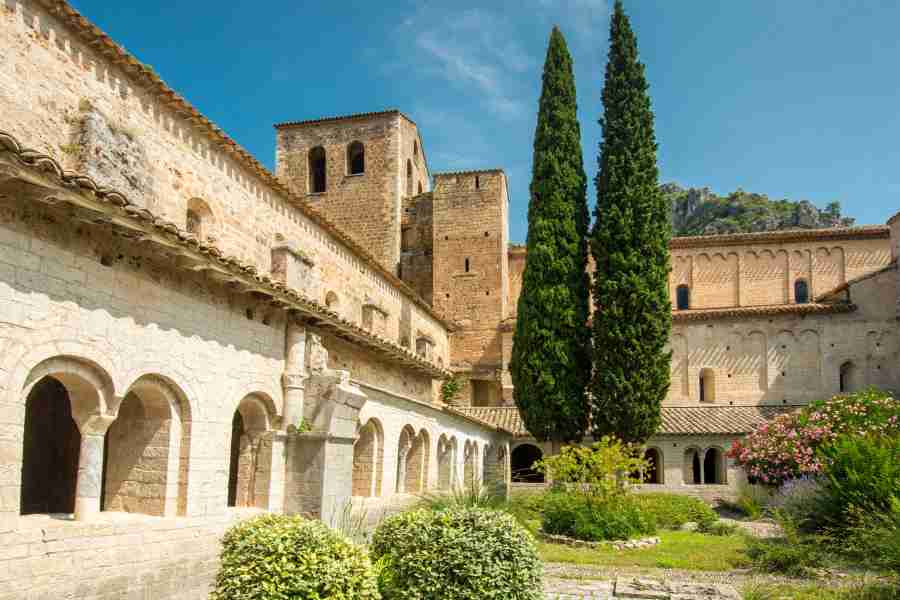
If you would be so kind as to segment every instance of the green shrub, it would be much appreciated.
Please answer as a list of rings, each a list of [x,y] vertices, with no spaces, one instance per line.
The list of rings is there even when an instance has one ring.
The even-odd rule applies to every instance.
[[[652,514],[644,512],[634,496],[615,497],[602,501],[589,501],[579,494],[557,492],[548,495],[544,502],[542,528],[546,533],[565,536],[588,541],[621,540],[656,533],[656,522]]]
[[[890,510],[883,513],[865,511],[854,508],[851,512],[851,525],[837,533],[836,540],[845,553],[861,562],[874,566],[900,572],[900,499],[894,499]]]
[[[454,487],[450,493],[430,494],[424,498],[423,507],[433,510],[445,510],[451,508],[482,508],[497,509],[502,508],[507,502],[502,495],[494,493],[487,487],[483,486],[479,481],[473,479],[466,487]]]
[[[380,585],[382,593],[390,600],[441,600],[482,599],[539,600],[543,598],[541,587],[542,568],[532,536],[507,513],[476,508],[450,508],[439,511],[421,509],[393,516],[387,519],[378,527],[373,538],[372,552],[381,568]]]
[[[632,484],[640,483],[641,475],[648,467],[638,446],[628,444],[609,436],[604,436],[589,447],[581,446],[565,446],[561,448],[560,453],[543,459],[535,464],[535,469],[545,474],[547,478],[552,479],[557,488],[583,495],[588,502],[606,501],[612,498],[627,495]]]
[[[734,523],[732,523],[720,520],[708,525],[698,527],[699,532],[711,535],[724,536],[735,534],[739,527]]]
[[[212,600],[283,600],[303,598],[364,599],[378,599],[377,578],[365,550],[349,541],[320,522],[307,520],[296,516],[264,515],[243,522],[231,528],[225,535],[222,543],[221,564],[211,596]]]
[[[822,539],[815,536],[801,536],[795,523],[786,518],[780,518],[779,522],[784,533],[783,537],[773,538],[757,538],[747,535],[747,553],[755,569],[761,571],[771,573],[778,573],[794,577],[805,577],[809,575],[811,570],[822,566],[824,560]]]
[[[821,449],[826,462],[818,511],[819,523],[824,526],[839,527],[849,524],[852,509],[873,513],[883,513],[890,510],[893,501],[900,498],[900,436],[892,437],[861,436],[857,437],[844,436]]]
[[[696,522],[700,529],[712,526],[718,519],[716,512],[707,504],[701,500],[690,496],[664,493],[648,493],[635,495],[635,500],[642,511],[652,516],[657,526],[664,529],[678,529],[688,522]]]

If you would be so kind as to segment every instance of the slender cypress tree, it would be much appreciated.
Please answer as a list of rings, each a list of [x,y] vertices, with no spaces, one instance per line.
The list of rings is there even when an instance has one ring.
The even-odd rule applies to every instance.
[[[602,136],[596,185],[598,197],[590,248],[596,265],[592,291],[596,309],[593,320],[593,347],[594,369],[590,388],[591,402],[591,431],[596,436],[610,434],[630,442],[642,442],[655,433],[661,421],[660,407],[670,385],[670,353],[667,348],[671,327],[671,307],[668,289],[670,224],[669,217],[670,208],[659,190],[653,115],[643,64],[639,62],[636,39],[620,1],[616,0],[611,23],[611,42],[602,97],[604,112],[601,120]]]
[[[555,26],[550,37],[543,75],[543,83],[534,142],[533,167],[528,214],[527,260],[523,276],[522,292],[518,301],[517,318],[510,369],[515,388],[514,396],[527,429],[540,441],[578,441],[586,433],[588,410],[585,393],[590,377],[590,332],[587,325],[589,306],[589,281],[586,274],[589,215],[586,200],[586,176],[584,171],[572,60],[562,33]]]

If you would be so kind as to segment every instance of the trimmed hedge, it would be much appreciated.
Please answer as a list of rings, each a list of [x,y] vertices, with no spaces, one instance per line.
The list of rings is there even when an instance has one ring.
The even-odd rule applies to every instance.
[[[306,520],[298,516],[263,515],[235,525],[224,536],[220,568],[210,600],[288,600],[328,598],[335,600],[375,600],[381,598],[377,586],[377,578],[365,550],[351,542],[319,521]]]
[[[541,582],[542,568],[532,536],[506,513],[476,508],[450,508],[439,512],[423,509],[400,514],[386,519],[378,528],[373,537],[372,551],[381,569],[381,591],[388,600],[539,600],[543,599]]]
[[[542,528],[547,534],[560,535],[587,541],[624,540],[656,533],[656,521],[652,514],[643,511],[633,496],[629,495],[590,502],[580,494],[553,492],[547,495],[544,505]]]

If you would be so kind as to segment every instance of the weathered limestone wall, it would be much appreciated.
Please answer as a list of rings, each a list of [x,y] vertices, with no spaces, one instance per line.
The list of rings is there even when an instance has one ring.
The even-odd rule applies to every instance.
[[[100,53],[43,9],[37,0],[9,0],[0,7],[0,44],[4,49],[0,62],[0,127],[29,145],[61,160],[66,168],[91,173],[102,185],[119,186],[130,199],[180,226],[187,226],[188,208],[203,218],[203,237],[211,236],[224,252],[256,266],[262,274],[272,271],[272,248],[289,241],[310,257],[316,273],[301,290],[324,305],[330,292],[336,297],[336,311],[359,325],[363,320],[363,305],[373,304],[385,309],[384,336],[396,343],[416,330],[427,331],[435,342],[434,355],[449,364],[446,328],[410,296],[341,241],[312,220],[258,174],[227,151],[227,145],[211,140],[192,118],[173,109],[170,102]],[[395,244],[399,253],[399,194],[393,208],[397,213]],[[398,163],[399,142],[383,158]]]
[[[44,515],[23,518],[21,527],[15,531],[0,533],[3,552],[0,558],[0,600],[75,598],[82,600],[110,600],[114,598],[151,598],[155,600],[207,600],[219,565],[220,540],[227,527],[260,512],[252,509],[240,509],[214,516],[171,519],[108,512],[96,522],[88,523],[60,520]]]
[[[501,346],[497,328],[508,312],[507,208],[508,204],[505,176],[500,170],[456,174],[436,175],[433,210],[434,260],[434,305],[443,314],[460,324],[461,330],[453,333],[452,364],[458,368],[474,368],[495,369],[501,366]]]
[[[896,390],[899,384],[896,367],[900,345],[893,309],[893,296],[896,292],[896,271],[892,270],[853,285],[853,300],[859,299],[858,309],[852,313],[802,316],[767,316],[745,319],[720,319],[674,324],[672,336],[672,384],[665,403],[671,405],[689,405],[700,403],[700,376],[713,377],[712,392],[703,399],[708,403],[741,405],[756,404],[797,404],[839,393],[841,365],[854,365],[854,375],[846,391],[870,385]]]
[[[704,246],[692,248],[672,248],[672,272],[670,278],[670,294],[674,301],[678,285],[687,285],[690,289],[690,309],[713,308],[795,303],[795,282],[801,278],[808,283],[810,300],[853,278],[886,266],[891,260],[890,241],[886,232],[882,236],[872,239],[849,239],[776,243],[766,242],[740,245]]]

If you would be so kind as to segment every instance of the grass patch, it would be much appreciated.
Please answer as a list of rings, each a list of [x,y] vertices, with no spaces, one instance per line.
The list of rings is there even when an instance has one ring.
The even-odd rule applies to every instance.
[[[548,562],[617,567],[663,568],[708,571],[724,571],[748,566],[745,537],[738,535],[716,536],[693,532],[664,530],[659,532],[660,544],[654,547],[630,550],[576,548],[562,545],[540,542],[538,547],[541,558]]]
[[[750,584],[742,592],[743,600],[900,600],[900,588],[895,584],[881,582],[879,583],[856,583],[843,586],[824,586],[820,583],[816,584]]]

